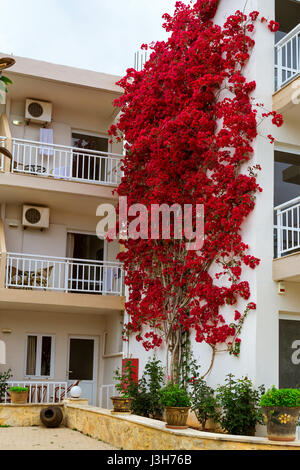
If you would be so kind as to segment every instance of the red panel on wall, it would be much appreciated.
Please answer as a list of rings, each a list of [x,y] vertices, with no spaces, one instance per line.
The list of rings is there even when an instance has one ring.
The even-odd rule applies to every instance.
[[[137,358],[124,358],[126,359],[122,359],[122,373],[124,373],[124,369],[128,361],[131,361],[132,366],[133,370],[132,375],[133,379],[136,384],[138,383],[138,379],[139,363],[139,359]]]

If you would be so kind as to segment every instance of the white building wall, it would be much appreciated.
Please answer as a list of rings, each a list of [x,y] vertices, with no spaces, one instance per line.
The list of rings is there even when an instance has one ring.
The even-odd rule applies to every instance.
[[[64,211],[50,210],[50,223],[49,228],[42,231],[31,229],[22,229],[22,206],[18,205],[10,204],[5,206],[5,230],[7,249],[8,252],[65,257],[67,256],[67,233],[74,231],[90,234],[96,234],[96,226],[98,222],[98,218]],[[119,252],[119,245],[117,241],[107,243],[107,261],[116,261],[116,257]],[[18,227],[10,228],[8,222],[12,220],[18,221]]]
[[[250,312],[243,327],[241,353],[239,359],[226,353],[217,354],[213,369],[207,378],[210,385],[214,386],[223,382],[226,375],[231,372],[238,377],[247,376],[253,379],[256,385],[264,384],[267,386],[278,385],[279,351],[279,312],[293,312],[293,318],[300,317],[300,290],[298,284],[288,283],[285,297],[277,295],[277,285],[272,279],[273,243],[274,173],[274,147],[266,136],[271,133],[278,141],[300,146],[300,138],[297,120],[287,117],[284,126],[279,129],[266,120],[259,128],[259,135],[255,143],[255,154],[251,162],[252,166],[258,163],[262,166],[258,181],[264,192],[257,194],[257,203],[255,209],[243,226],[243,240],[250,245],[250,253],[262,260],[260,266],[254,270],[244,269],[243,280],[248,280],[251,288],[251,301],[257,303],[257,310]],[[258,103],[263,102],[267,111],[272,110],[272,95],[274,91],[274,35],[268,30],[267,25],[257,21],[255,27],[255,37],[256,45],[246,69],[246,75],[249,81],[255,80],[258,85],[253,95]],[[246,2],[238,0],[221,1],[215,20],[219,24],[224,24],[227,17],[238,9],[248,12],[258,10],[262,15],[270,20],[275,18],[275,0],[250,0]],[[205,373],[210,363],[211,351],[207,345],[192,342],[195,357],[201,366],[200,373]],[[140,375],[147,360],[153,353],[147,354],[140,343],[133,339],[129,342],[131,356],[140,358]],[[156,354],[165,362],[165,353],[162,346]],[[241,303],[230,308],[231,316],[236,308],[241,311]],[[222,312],[226,318],[228,311],[228,306]]]

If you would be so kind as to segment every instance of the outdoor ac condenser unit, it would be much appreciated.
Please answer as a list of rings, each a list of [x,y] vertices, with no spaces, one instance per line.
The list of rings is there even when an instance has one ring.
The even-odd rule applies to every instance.
[[[35,122],[40,123],[47,123],[51,122],[52,116],[52,103],[48,102],[31,99],[27,99],[25,109],[25,119]]]
[[[23,207],[23,211],[22,224],[24,228],[30,227],[31,228],[38,229],[43,230],[41,229],[49,228],[49,215],[50,213],[49,208],[45,207],[34,206],[24,205]]]

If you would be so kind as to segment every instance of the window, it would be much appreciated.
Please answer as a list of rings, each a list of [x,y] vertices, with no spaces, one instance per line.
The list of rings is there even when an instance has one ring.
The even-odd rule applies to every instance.
[[[279,319],[279,384],[280,388],[299,388],[300,384],[300,320]]]
[[[41,335],[29,334],[27,336],[25,374],[26,376],[43,377],[48,377],[53,376],[54,364],[54,341],[55,337],[52,335]]]
[[[84,149],[81,151],[74,150],[73,152],[72,177],[78,179],[82,179],[92,181],[106,181],[107,173],[108,169],[106,159],[97,154],[92,153],[95,152],[101,152],[108,153],[109,143],[108,137],[102,137],[72,132],[72,146],[78,149]],[[93,152],[89,152],[90,149]]]
[[[274,203],[275,207],[281,204],[291,200],[299,196],[300,192],[300,155],[287,152],[283,151],[275,151],[274,194]]]
[[[276,21],[278,21],[280,25],[280,31],[276,35],[277,42],[283,36],[295,28],[299,24],[300,20],[300,2],[293,0],[276,0],[275,3],[276,17]]]

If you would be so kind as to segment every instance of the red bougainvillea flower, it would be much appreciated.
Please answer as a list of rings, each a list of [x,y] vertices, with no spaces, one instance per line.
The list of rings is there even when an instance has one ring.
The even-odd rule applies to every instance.
[[[118,257],[124,264],[126,285],[130,294],[125,305],[130,319],[126,330],[134,334],[147,350],[161,345],[163,339],[173,354],[181,334],[194,330],[197,342],[205,342],[213,347],[226,343],[234,355],[238,355],[240,339],[236,335],[244,318],[236,309],[232,314],[237,324],[233,324],[231,319],[225,320],[221,313],[222,306],[236,306],[238,302],[245,303],[251,296],[249,282],[241,280],[245,267],[256,268],[260,261],[249,253],[249,246],[242,241],[242,225],[255,207],[255,196],[261,189],[257,183],[256,166],[248,172],[244,170],[253,154],[253,143],[257,136],[258,114],[264,105],[256,105],[253,96],[256,84],[247,80],[243,72],[255,43],[245,27],[258,19],[260,13],[253,11],[248,17],[240,10],[229,16],[222,27],[213,23],[219,0],[198,0],[195,4],[177,1],[174,15],[164,14],[164,27],[169,34],[167,40],[150,45],[151,55],[141,72],[130,68],[118,84],[125,91],[115,104],[122,110],[118,124],[111,127],[110,134],[118,138],[125,137],[124,175],[117,191],[120,196],[128,196],[128,207],[136,203],[144,204],[150,214],[152,204],[203,205],[205,214],[205,242],[200,252],[185,249],[185,240],[178,240],[171,234],[170,239],[158,239],[144,238],[121,240],[125,248]],[[274,112],[262,114],[264,119],[270,117],[276,126],[282,125],[282,116]],[[270,21],[269,29],[274,32],[278,25]],[[246,312],[255,308],[255,304],[249,302]],[[128,224],[134,219],[128,213]],[[219,92],[227,90],[226,97]]]
[[[270,31],[274,33],[278,31],[280,26],[279,23],[272,20],[271,22],[270,20],[268,27],[270,30]]]
[[[259,12],[258,11],[254,11],[250,13],[249,16],[252,21],[256,21],[259,16]]]

